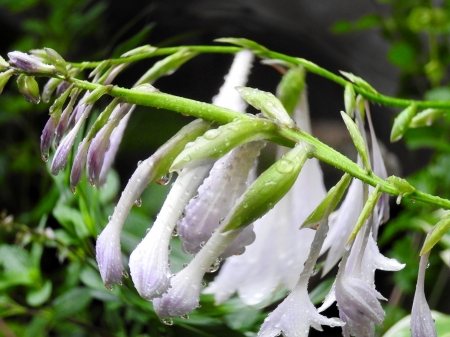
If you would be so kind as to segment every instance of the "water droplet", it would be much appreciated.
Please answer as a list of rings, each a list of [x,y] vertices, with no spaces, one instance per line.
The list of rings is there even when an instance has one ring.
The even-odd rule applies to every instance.
[[[104,286],[106,287],[106,288],[111,291],[113,290],[113,286],[109,284]]]
[[[410,199],[411,203],[415,203],[415,199],[411,199],[411,201]]]
[[[186,268],[188,265],[188,263],[183,263],[182,266],[184,268]]]
[[[112,221],[112,216],[110,216],[112,215],[108,216],[108,220],[109,222]]]
[[[41,157],[44,162],[48,162],[49,156],[49,155],[47,152],[45,155],[44,153]]]
[[[169,244],[168,249],[169,254],[172,250],[172,248]]]
[[[185,315],[182,315],[178,318],[185,320],[189,319],[189,317],[186,313]]]
[[[147,228],[146,231],[146,233],[149,233],[151,229],[152,228]]]
[[[122,273],[122,276],[126,278],[129,278],[129,276],[128,272],[124,270]]]
[[[76,187],[72,186],[70,187],[72,194],[75,194],[76,192]]]
[[[179,235],[178,232],[178,230],[176,226],[172,232],[172,235],[173,237],[177,237]]]
[[[135,200],[134,205],[137,207],[141,207],[142,205],[142,200],[143,199],[139,198]]]
[[[430,263],[428,262],[426,266],[426,268],[429,268],[430,267]]]
[[[203,248],[205,246],[206,242],[204,241],[200,243],[200,247]]]
[[[157,183],[161,185],[167,185],[170,181],[172,177],[172,172],[168,173],[167,175],[163,176],[156,180],[156,184]]]
[[[221,261],[223,260],[219,257],[219,259],[218,257],[212,265],[211,265],[207,271],[209,273],[213,273],[217,271],[219,269]]]
[[[290,173],[293,171],[294,167],[294,163],[288,159],[282,158],[276,163],[276,170],[280,173],[285,174]]]
[[[173,320],[170,318],[163,318],[159,321],[165,325],[172,326],[173,324]]]
[[[204,138],[208,140],[212,140],[216,138],[221,132],[217,129],[211,129],[213,130],[208,130],[203,136]]]
[[[142,162],[142,160],[139,160],[137,163],[138,168],[139,166]]]
[[[396,200],[396,204],[399,205],[400,204],[402,199],[402,195],[399,195]]]

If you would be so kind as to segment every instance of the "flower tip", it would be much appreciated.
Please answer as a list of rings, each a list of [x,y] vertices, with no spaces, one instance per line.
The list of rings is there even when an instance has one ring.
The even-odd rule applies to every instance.
[[[96,248],[96,257],[101,277],[105,286],[110,290],[114,284],[121,284],[122,277],[124,268],[123,268],[120,244],[120,231],[116,231],[114,227],[108,224],[97,239]]]

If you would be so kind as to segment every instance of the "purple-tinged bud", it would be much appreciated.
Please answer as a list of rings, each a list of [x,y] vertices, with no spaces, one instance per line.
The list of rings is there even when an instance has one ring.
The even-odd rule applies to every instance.
[[[70,83],[66,81],[62,81],[57,87],[56,92],[56,96],[58,97],[62,95],[70,86]]]
[[[411,337],[437,337],[437,334],[433,318],[432,318],[430,309],[427,303],[424,291],[424,285],[425,273],[428,263],[429,252],[422,256],[420,260],[419,271],[414,298],[411,315]]]
[[[54,66],[46,64],[36,57],[19,51],[16,51],[8,53],[9,63],[14,67],[22,70],[29,73],[50,74],[55,74],[56,70]]]
[[[141,297],[148,300],[162,296],[167,290],[169,286],[171,273],[170,273],[168,257],[169,253],[168,247],[177,221],[181,215],[185,206],[209,172],[211,166],[207,165],[189,169],[183,170],[173,185],[159,214],[155,222],[150,230],[141,242],[131,254],[129,263],[131,275],[135,286]]]
[[[132,109],[130,112],[122,118],[118,125],[112,132],[110,137],[110,141],[109,148],[105,154],[102,167],[100,173],[98,180],[98,186],[101,187],[106,183],[107,177],[115,158],[121,142],[125,130],[129,119],[131,115]]]
[[[110,118],[106,125],[99,131],[93,139],[89,148],[87,159],[87,163],[86,170],[89,183],[94,186],[98,185],[100,181],[100,176],[104,161],[106,152],[110,149],[111,139],[111,135],[113,131],[127,113],[131,113],[136,106],[125,103],[117,106],[112,113]]]
[[[64,134],[67,130],[69,125],[69,118],[73,108],[73,106],[78,96],[78,91],[75,91],[72,95],[71,99],[69,103],[63,111],[60,116],[58,124],[55,131],[55,147],[57,147],[62,138]]]
[[[86,139],[88,138],[84,138],[82,142],[79,144],[72,167],[70,178],[70,184],[72,192],[75,193],[75,189],[81,180],[83,171],[86,161],[87,154],[90,143],[90,141]]]
[[[83,114],[83,118],[80,119],[73,128],[62,141],[58,147],[54,156],[51,167],[51,173],[56,176],[60,170],[64,169],[67,164],[67,159],[70,152],[74,144],[75,139],[80,129],[82,124],[89,114],[92,107],[92,103],[84,109]]]
[[[248,187],[246,183],[250,170],[253,166],[255,159],[266,142],[260,141],[245,144],[236,148],[215,163],[208,177],[198,191],[198,196],[190,201],[185,211],[185,217],[178,223],[178,232],[184,248],[188,253],[197,253],[201,248],[202,242],[206,242],[211,236],[213,231],[219,226],[220,220],[226,216],[236,201]],[[240,251],[242,247],[235,246],[236,251]],[[247,242],[244,239],[242,243]]]
[[[154,298],[153,303],[155,312],[161,318],[175,317],[189,314],[198,307],[200,292],[202,289],[202,280],[205,273],[209,271],[210,266],[215,264],[216,261],[226,248],[236,237],[241,232],[237,230],[232,230],[225,233],[220,232],[220,227],[214,233],[205,245],[189,264],[189,265],[171,278],[169,290],[160,298]]]
[[[42,160],[46,162],[48,161],[49,154],[49,150],[54,139],[55,133],[55,129],[57,125],[58,121],[55,115],[50,115],[50,116],[42,132],[42,134],[40,140],[41,140],[40,147]]]
[[[2,73],[0,73],[0,95],[2,92],[4,87],[8,81],[10,77],[14,74],[14,70],[12,69],[9,70]]]
[[[31,102],[37,105],[40,101],[39,87],[38,84],[34,78],[34,77],[22,74],[17,78],[17,83],[19,91],[24,97],[27,102]]]
[[[48,81],[45,85],[42,92],[42,101],[46,103],[48,103],[50,100],[51,95],[52,95],[55,90],[60,84],[63,81],[60,79],[56,78],[52,78],[48,80]]]

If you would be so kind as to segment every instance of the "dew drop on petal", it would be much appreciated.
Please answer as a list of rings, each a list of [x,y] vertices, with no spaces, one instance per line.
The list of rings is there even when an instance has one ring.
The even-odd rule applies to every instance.
[[[176,226],[172,232],[172,235],[173,237],[177,237],[179,235],[178,232],[178,230]]]
[[[47,152],[45,155],[44,153],[41,157],[44,162],[48,162],[49,156],[49,155]]]
[[[179,316],[179,318],[185,320],[189,319],[189,316],[187,314]]]
[[[106,288],[111,291],[113,290],[113,286],[108,284],[109,285],[105,285]]]
[[[164,318],[160,320],[162,324],[163,323],[165,325],[172,326],[173,324],[173,320],[170,318]]]
[[[124,270],[122,273],[122,276],[126,278],[129,278],[129,276],[128,272]]]
[[[139,198],[134,201],[134,205],[137,207],[141,207],[142,205],[142,200],[143,199]]]
[[[156,184],[157,183],[161,185],[165,185],[169,184],[170,181],[172,177],[173,173],[172,172],[168,173],[169,174],[163,176],[156,180]]]

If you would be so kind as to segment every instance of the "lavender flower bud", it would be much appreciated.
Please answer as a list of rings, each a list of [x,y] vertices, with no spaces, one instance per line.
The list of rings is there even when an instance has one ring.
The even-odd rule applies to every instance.
[[[22,70],[28,73],[51,74],[57,73],[55,67],[44,63],[36,57],[19,51],[16,51],[8,53],[9,63],[14,67]]]
[[[62,81],[61,79],[55,78],[50,78],[46,84],[45,85],[42,91],[42,101],[46,103],[48,103],[50,99],[51,96],[55,90],[60,84]]]
[[[48,161],[49,154],[49,150],[54,139],[55,133],[55,129],[57,125],[58,121],[56,116],[51,114],[44,128],[40,139],[41,140],[40,147],[42,160],[46,162]]]
[[[29,76],[22,74],[17,78],[17,83],[19,91],[24,97],[27,102],[31,102],[37,105],[40,101],[39,87],[38,84],[34,78],[34,77]]]
[[[79,144],[72,167],[70,178],[70,184],[72,192],[75,193],[75,189],[81,180],[83,171],[86,161],[87,153],[90,143],[90,141],[85,137],[82,142]]]
[[[56,96],[58,97],[62,95],[70,86],[70,83],[66,81],[62,81],[57,87],[56,92]]]
[[[69,125],[69,119],[70,115],[72,112],[73,106],[78,96],[78,91],[74,92],[76,93],[73,93],[70,101],[61,114],[59,120],[58,124],[55,131],[55,144],[59,145],[59,143],[61,140],[64,134],[67,130]]]

